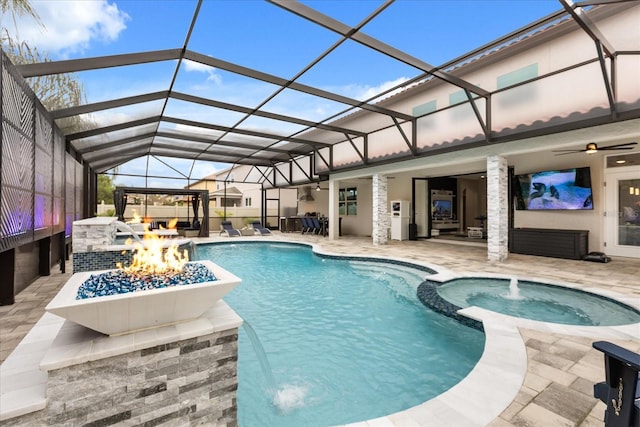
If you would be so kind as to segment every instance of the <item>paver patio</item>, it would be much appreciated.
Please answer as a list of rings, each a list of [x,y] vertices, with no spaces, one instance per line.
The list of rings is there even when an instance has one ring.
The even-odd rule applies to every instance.
[[[513,426],[577,426],[586,427],[602,425],[605,405],[593,397],[593,384],[604,380],[604,366],[602,354],[590,345],[598,339],[564,335],[520,328],[520,333],[526,346],[528,362],[527,374],[519,392],[509,407],[491,423],[490,427]],[[291,240],[316,244],[324,251],[341,254],[364,254],[417,260],[462,273],[496,273],[559,282],[569,282],[582,286],[608,290],[640,299],[640,259],[616,258],[608,264],[511,254],[508,260],[500,263],[491,263],[486,260],[486,248],[481,245],[470,246],[433,240],[407,241],[391,241],[385,245],[374,246],[369,238],[343,237],[334,241],[318,236],[274,232],[272,236],[259,239]],[[18,295],[14,305],[0,307],[0,360],[4,360],[42,315],[46,305],[71,274],[71,263],[67,263],[65,275],[56,266],[50,276],[40,278]],[[640,352],[640,330],[637,341],[611,341],[636,352]],[[487,384],[487,393],[500,386],[500,378],[496,378],[495,384]],[[229,238],[216,236],[202,241],[228,241]]]

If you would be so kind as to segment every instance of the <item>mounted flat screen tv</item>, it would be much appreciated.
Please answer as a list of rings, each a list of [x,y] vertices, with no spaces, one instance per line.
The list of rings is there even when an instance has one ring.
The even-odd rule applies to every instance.
[[[593,204],[591,180],[589,167],[560,170],[552,170],[520,175],[516,175],[512,186],[514,193],[516,209],[521,210],[593,210]]]
[[[433,199],[432,202],[433,207],[432,210],[432,215],[434,219],[448,219],[452,218],[452,201],[449,199]]]

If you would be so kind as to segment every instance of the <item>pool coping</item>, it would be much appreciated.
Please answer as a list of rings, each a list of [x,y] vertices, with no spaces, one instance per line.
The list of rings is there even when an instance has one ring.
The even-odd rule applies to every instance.
[[[605,339],[635,340],[640,323],[620,326],[584,326],[564,325],[519,318],[502,314],[478,307],[469,307],[456,311],[460,315],[481,323],[485,334],[485,347],[479,361],[466,377],[447,391],[427,401],[402,411],[376,418],[342,425],[346,427],[365,427],[378,426],[417,427],[428,425],[459,427],[478,427],[485,426],[498,417],[512,403],[524,382],[528,364],[526,346],[518,328],[530,329],[549,333]],[[238,243],[270,241],[311,247],[314,253],[334,257],[394,261],[426,267],[438,272],[428,276],[428,280],[442,282],[463,277],[480,277],[510,279],[513,275],[490,273],[458,273],[436,264],[396,257],[381,257],[373,255],[345,255],[323,250],[318,244],[283,240],[272,240],[263,238],[238,241]],[[519,280],[533,281],[581,290],[613,299],[640,310],[640,300],[614,292],[570,283],[526,276],[517,276]],[[195,244],[229,243],[203,240]]]

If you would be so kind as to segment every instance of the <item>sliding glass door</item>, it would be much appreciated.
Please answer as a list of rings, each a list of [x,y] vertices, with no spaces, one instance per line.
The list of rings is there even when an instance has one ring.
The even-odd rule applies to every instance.
[[[640,258],[640,167],[632,168],[619,168],[607,171],[606,182],[606,214],[605,219],[606,241],[606,253],[610,255]]]

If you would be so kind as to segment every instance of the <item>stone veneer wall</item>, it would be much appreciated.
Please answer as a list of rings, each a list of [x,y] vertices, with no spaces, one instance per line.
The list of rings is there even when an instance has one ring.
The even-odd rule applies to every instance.
[[[88,362],[50,371],[47,388],[47,406],[43,410],[3,421],[2,426],[60,425],[105,426],[123,422],[129,425],[153,426],[168,422],[177,425],[199,424],[231,426],[237,425],[237,327],[225,331],[157,346],[112,357]]]
[[[508,208],[509,204],[508,195],[508,166],[506,158],[499,156],[488,156],[487,161],[487,219],[488,237],[487,241],[488,257],[488,261],[505,261],[508,257],[508,233],[509,229],[508,218]]]
[[[387,208],[388,202],[388,197],[387,193],[388,189],[387,184],[387,176],[380,174],[374,174],[372,182],[373,204],[373,211],[372,216],[373,220],[372,235],[373,244],[376,245],[387,244],[388,240],[388,235],[390,224],[389,213]]]
[[[117,219],[109,217],[94,217],[73,222],[72,233],[72,247],[73,253],[88,252],[92,251],[93,246],[104,245],[112,245],[115,240],[117,232],[116,223]]]

